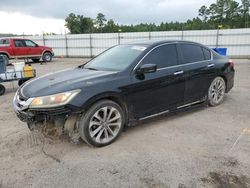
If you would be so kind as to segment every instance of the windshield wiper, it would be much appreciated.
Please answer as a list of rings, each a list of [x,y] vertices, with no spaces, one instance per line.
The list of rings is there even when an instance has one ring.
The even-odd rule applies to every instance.
[[[86,69],[98,71],[98,69],[90,67],[86,67],[88,68],[83,68]]]

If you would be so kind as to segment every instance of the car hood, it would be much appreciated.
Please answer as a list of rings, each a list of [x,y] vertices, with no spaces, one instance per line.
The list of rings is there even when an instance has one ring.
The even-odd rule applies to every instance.
[[[78,89],[81,89],[85,87],[112,79],[116,74],[118,72],[104,71],[98,71],[79,68],[75,68],[57,72],[33,79],[24,84],[20,89],[21,94],[26,98],[36,97],[49,95],[62,92]]]
[[[39,46],[40,48],[52,50],[52,48],[47,46]]]

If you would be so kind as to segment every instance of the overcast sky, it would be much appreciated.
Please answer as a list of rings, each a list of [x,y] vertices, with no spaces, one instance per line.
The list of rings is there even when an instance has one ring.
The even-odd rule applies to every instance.
[[[88,17],[96,18],[97,13],[101,12],[105,15],[107,19],[111,19],[121,24],[134,24],[144,22],[151,23],[155,23],[175,21],[185,21],[198,15],[198,9],[203,5],[209,5],[217,0],[122,0],[48,0],[0,0],[0,21],[1,25],[0,29],[0,33],[33,34],[42,34],[42,32],[52,32],[60,34],[65,32],[64,24],[65,24],[64,20],[70,12]]]

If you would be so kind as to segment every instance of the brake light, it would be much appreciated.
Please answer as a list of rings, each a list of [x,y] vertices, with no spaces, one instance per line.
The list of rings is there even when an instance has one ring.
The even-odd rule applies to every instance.
[[[228,61],[229,67],[234,68],[234,63],[231,59]]]

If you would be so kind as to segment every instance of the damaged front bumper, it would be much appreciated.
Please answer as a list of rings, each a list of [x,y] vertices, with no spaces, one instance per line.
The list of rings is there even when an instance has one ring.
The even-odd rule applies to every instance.
[[[30,98],[26,100],[25,98],[21,97],[17,94],[16,94],[13,100],[13,107],[16,114],[19,119],[24,122],[30,123],[35,122],[33,123],[48,121],[69,116],[72,112],[72,110],[63,106],[62,107],[58,107],[42,109],[43,108],[35,109],[30,109],[29,106],[33,99],[34,98]]]
[[[70,137],[74,136],[74,140],[79,134],[78,133],[78,125],[77,127],[79,117],[82,112],[74,110],[73,111],[74,107],[70,108],[67,106],[56,107],[43,109],[41,108],[37,109],[29,108],[30,103],[32,102],[33,98],[26,99],[17,94],[16,94],[14,98],[13,103],[14,110],[17,116],[21,121],[26,122],[30,130],[40,130],[44,133],[51,136],[59,136],[64,133],[67,133]]]

